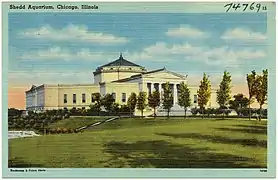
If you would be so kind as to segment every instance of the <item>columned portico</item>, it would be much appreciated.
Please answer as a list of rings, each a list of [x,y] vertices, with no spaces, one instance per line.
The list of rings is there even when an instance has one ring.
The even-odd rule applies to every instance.
[[[147,89],[147,94],[149,97],[150,93],[151,93],[156,90],[161,94],[161,99],[163,96],[162,97],[163,91],[163,87],[165,83],[163,82],[148,82],[146,83]],[[170,85],[173,95],[173,102],[174,104],[178,104],[178,89],[179,83],[170,83]]]

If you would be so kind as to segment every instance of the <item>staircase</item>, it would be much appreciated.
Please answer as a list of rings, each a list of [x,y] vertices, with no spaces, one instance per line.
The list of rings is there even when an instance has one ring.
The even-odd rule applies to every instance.
[[[107,122],[113,121],[120,118],[121,117],[114,117],[112,118],[111,118],[101,121],[95,123],[85,126],[75,129],[77,130],[75,131],[79,131],[91,128],[99,125]]]
[[[184,109],[177,104],[174,104],[172,108],[171,107],[170,116],[184,116]],[[167,116],[167,111],[164,109],[163,108],[161,105],[157,110],[157,111],[156,115],[159,116]],[[191,110],[190,112],[190,108],[188,108],[187,113],[187,115],[192,115]]]

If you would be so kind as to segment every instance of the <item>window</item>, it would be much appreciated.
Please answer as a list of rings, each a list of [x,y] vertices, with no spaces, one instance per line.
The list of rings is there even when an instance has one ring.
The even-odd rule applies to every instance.
[[[116,99],[116,93],[112,93],[112,95],[114,99],[115,101]]]
[[[82,110],[85,110],[85,107],[82,107]]]
[[[82,103],[85,103],[86,101],[86,95],[84,94],[82,94]]]
[[[64,102],[66,105],[67,101],[67,94],[64,94]]]
[[[73,102],[75,105],[76,101],[76,94],[73,94]]]
[[[126,93],[122,93],[122,102],[126,102]]]
[[[195,93],[194,98],[194,103],[197,103],[198,99],[197,95]]]

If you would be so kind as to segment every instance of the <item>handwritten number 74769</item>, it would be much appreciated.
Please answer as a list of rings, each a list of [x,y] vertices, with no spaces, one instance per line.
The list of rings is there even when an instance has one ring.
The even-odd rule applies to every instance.
[[[248,3],[229,3],[224,6],[224,8],[227,8],[226,12],[229,12],[230,10],[239,11],[239,10],[243,11],[243,12],[247,10],[254,11],[258,12],[262,10],[265,11],[267,10],[267,7],[260,4],[261,3],[256,3],[254,2],[250,4]]]

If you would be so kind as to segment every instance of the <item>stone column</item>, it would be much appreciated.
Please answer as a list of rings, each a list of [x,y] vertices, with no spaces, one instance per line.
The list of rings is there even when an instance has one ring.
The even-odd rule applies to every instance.
[[[161,97],[161,99],[162,101],[163,93],[162,83],[159,84],[159,89]]]
[[[173,84],[173,96],[174,104],[177,104],[177,89],[176,84]]]
[[[38,101],[38,97],[37,90],[35,90],[35,107],[37,111],[38,102],[36,101]]]
[[[158,84],[159,90],[160,94],[162,91],[162,84],[160,83]]]

